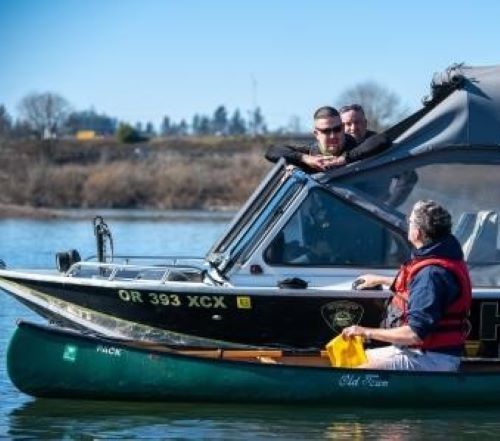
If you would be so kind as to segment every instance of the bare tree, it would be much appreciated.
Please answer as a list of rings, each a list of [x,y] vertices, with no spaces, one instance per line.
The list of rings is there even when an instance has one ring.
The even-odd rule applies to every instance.
[[[0,105],[0,135],[4,135],[8,133],[10,130],[12,126],[12,122],[11,118],[6,109],[4,105]]]
[[[373,81],[367,81],[356,85],[346,90],[338,97],[337,102],[340,103],[340,107],[351,104],[359,104],[364,108],[365,114],[368,121],[369,128],[378,132],[385,130],[404,117],[409,113],[408,109],[401,105],[400,98],[393,92]]]
[[[43,93],[32,93],[24,97],[18,105],[18,109],[21,116],[40,137],[48,136],[50,137],[56,134],[63,125],[67,118],[71,109],[67,100],[58,94],[51,92]]]

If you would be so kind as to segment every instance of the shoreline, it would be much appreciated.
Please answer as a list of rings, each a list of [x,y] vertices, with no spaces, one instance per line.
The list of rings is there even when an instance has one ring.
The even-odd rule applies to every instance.
[[[237,207],[214,207],[209,209],[189,210],[180,210],[176,209],[168,210],[142,209],[119,209],[101,208],[87,209],[83,208],[79,209],[56,209],[16,205],[12,204],[4,204],[0,203],[0,220],[9,219],[32,219],[36,220],[63,219],[93,219],[96,215],[108,219],[133,220],[168,220],[172,221],[189,219],[202,221],[221,220],[229,220],[233,218],[237,211]]]

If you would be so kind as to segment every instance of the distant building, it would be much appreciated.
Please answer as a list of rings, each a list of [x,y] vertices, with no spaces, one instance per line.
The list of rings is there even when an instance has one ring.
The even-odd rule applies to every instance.
[[[78,130],[75,136],[77,140],[82,140],[82,141],[86,140],[90,140],[98,138],[97,137],[96,132],[93,130]]]
[[[101,137],[114,136],[117,126],[117,120],[106,115],[97,113],[93,110],[86,110],[88,111],[73,112],[68,118],[66,125],[70,133],[80,140],[87,140]]]
[[[45,127],[42,134],[42,139],[45,140],[55,139],[57,138],[57,134],[56,127],[54,126],[52,127]]]

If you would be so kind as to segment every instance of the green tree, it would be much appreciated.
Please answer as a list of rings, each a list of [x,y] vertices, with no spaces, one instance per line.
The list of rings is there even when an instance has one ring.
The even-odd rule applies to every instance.
[[[385,130],[404,117],[408,114],[408,109],[402,106],[400,99],[395,93],[375,82],[371,81],[367,81],[356,85],[347,89],[338,97],[337,101],[340,105],[359,104],[363,107],[370,128],[378,132]]]
[[[152,122],[148,121],[146,124],[145,128],[145,132],[148,137],[154,137],[155,135],[155,131],[154,126]]]
[[[256,107],[253,111],[250,112],[249,123],[250,132],[254,136],[267,133],[267,127],[263,115],[262,115],[260,107]]]
[[[228,131],[230,135],[242,135],[246,134],[246,125],[245,121],[242,117],[239,109],[236,109],[233,113],[230,119],[228,126]]]
[[[212,133],[219,135],[223,135],[227,134],[228,128],[228,119],[226,107],[222,105],[217,107],[214,113],[212,120]]]
[[[6,109],[4,105],[0,105],[0,135],[5,135],[9,133],[12,127],[12,120]]]
[[[16,120],[16,121],[13,125],[10,132],[10,136],[21,139],[30,137],[34,134],[29,124],[24,120]]]
[[[104,114],[99,114],[92,110],[72,112],[68,117],[65,124],[71,133],[75,133],[81,130],[92,130],[101,135],[111,135],[115,133],[117,126],[117,120]]]
[[[209,118],[204,115],[200,117],[200,119],[198,129],[198,135],[208,135],[212,133],[211,126],[211,122]]]
[[[198,114],[196,114],[193,116],[192,123],[192,131],[193,135],[199,135],[200,126],[201,118]]]
[[[41,138],[47,135],[51,136],[56,134],[63,126],[70,112],[70,106],[67,100],[58,94],[51,92],[43,93],[32,93],[22,98],[18,106],[20,115]]]
[[[186,123],[185,119],[181,119],[181,120],[178,126],[178,134],[182,136],[186,136],[188,134],[188,130],[189,128],[187,122]]]
[[[167,136],[171,134],[171,122],[169,117],[168,116],[164,116],[160,128],[160,134],[163,136]]]
[[[117,140],[121,143],[133,143],[138,142],[143,140],[140,135],[134,127],[127,123],[121,123],[117,129],[116,136]]]

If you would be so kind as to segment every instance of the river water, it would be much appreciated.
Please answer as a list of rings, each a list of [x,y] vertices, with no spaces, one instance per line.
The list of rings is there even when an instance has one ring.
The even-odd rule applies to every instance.
[[[417,410],[378,410],[375,403],[365,403],[366,407],[351,409],[319,407],[237,405],[130,403],[34,399],[17,391],[7,377],[5,365],[5,350],[18,318],[43,321],[0,290],[0,439],[50,439],[59,440],[144,439],[271,439],[281,440],[318,439],[361,440],[367,439],[395,441],[429,439],[498,439],[500,435],[500,409],[445,410],[441,409]],[[186,216],[175,216],[169,220],[161,219],[148,219],[138,216],[105,219],[113,232],[116,254],[139,255],[204,255],[210,246],[223,231],[229,220],[223,216],[194,213]],[[55,252],[76,248],[83,257],[96,254],[91,220],[74,218],[66,220],[24,220],[16,219],[0,220],[0,257],[11,267],[53,267]]]

